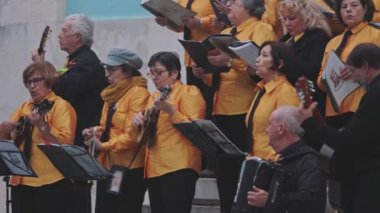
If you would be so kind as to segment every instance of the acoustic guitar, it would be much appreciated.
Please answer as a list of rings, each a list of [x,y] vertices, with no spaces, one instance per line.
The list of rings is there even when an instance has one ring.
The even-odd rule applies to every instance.
[[[153,144],[155,135],[156,135],[157,123],[160,111],[159,109],[153,106],[145,112],[144,117],[144,124],[140,126],[139,127],[139,134],[137,140],[138,142],[143,144],[147,143],[150,148]],[[172,90],[171,87],[168,86],[159,88],[160,94],[159,100],[163,101],[167,99]]]
[[[29,120],[27,116],[22,116],[16,124],[16,134],[14,142],[16,146],[19,146],[25,139],[28,133],[32,131],[32,125]],[[41,102],[42,103],[36,104],[34,108],[40,116],[44,116],[51,110],[54,105],[54,101],[50,101],[46,99]]]

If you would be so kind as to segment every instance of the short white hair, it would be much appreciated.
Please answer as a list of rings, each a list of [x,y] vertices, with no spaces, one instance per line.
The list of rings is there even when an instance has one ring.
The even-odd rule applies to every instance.
[[[73,33],[77,33],[81,35],[81,39],[84,45],[91,47],[93,42],[93,40],[94,22],[84,14],[71,14],[65,18],[65,21],[71,21],[71,30]]]
[[[276,109],[273,113],[273,118],[278,122],[283,123],[288,131],[300,137],[302,137],[304,133],[304,129],[301,126],[299,119],[298,109],[296,107],[292,106],[283,106]]]

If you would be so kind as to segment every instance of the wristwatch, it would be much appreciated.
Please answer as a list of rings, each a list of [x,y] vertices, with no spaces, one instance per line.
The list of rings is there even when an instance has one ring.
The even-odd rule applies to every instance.
[[[48,131],[48,125],[46,124],[44,124],[40,126],[39,127],[40,132],[44,133]]]

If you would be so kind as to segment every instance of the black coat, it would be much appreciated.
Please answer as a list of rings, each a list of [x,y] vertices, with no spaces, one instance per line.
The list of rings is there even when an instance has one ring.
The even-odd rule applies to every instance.
[[[300,141],[299,141],[286,148],[281,154],[281,158],[278,162],[286,167],[289,171],[290,175],[284,185],[282,194],[270,212],[273,213],[318,213],[324,213],[326,201],[326,180],[324,174],[320,168],[319,158],[314,150]]]
[[[69,65],[68,66],[69,70],[64,73],[59,79],[58,84],[55,90],[56,94],[69,102],[75,110],[77,114],[77,125],[74,144],[83,146],[82,130],[85,128],[98,125],[100,118],[103,105],[103,102],[100,95],[101,91],[108,85],[104,70],[98,57],[88,46],[83,46],[68,56]]]
[[[330,39],[328,35],[324,30],[317,28],[314,29],[307,29],[304,33],[304,35],[291,46],[295,55],[297,60],[292,63],[292,65],[294,68],[294,73],[288,77],[289,81],[292,83],[297,80],[297,78],[303,75],[307,77],[310,80],[314,82],[316,91],[313,95],[313,99],[319,103],[318,108],[324,115],[325,105],[325,99],[326,95],[325,92],[321,91],[316,85],[317,78],[320,71],[325,49],[326,46]],[[282,36],[279,41],[286,42],[291,37],[287,34]]]

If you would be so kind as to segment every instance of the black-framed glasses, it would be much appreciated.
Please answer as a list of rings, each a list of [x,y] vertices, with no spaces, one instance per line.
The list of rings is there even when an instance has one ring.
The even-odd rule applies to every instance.
[[[168,70],[155,70],[157,71],[152,71],[148,73],[147,72],[147,76],[150,80],[151,79],[154,77],[152,76],[159,77],[165,72],[168,72]]]
[[[40,77],[41,78],[33,78],[29,80],[24,81],[24,84],[26,88],[30,88],[32,86],[38,86],[43,82],[44,78]]]

